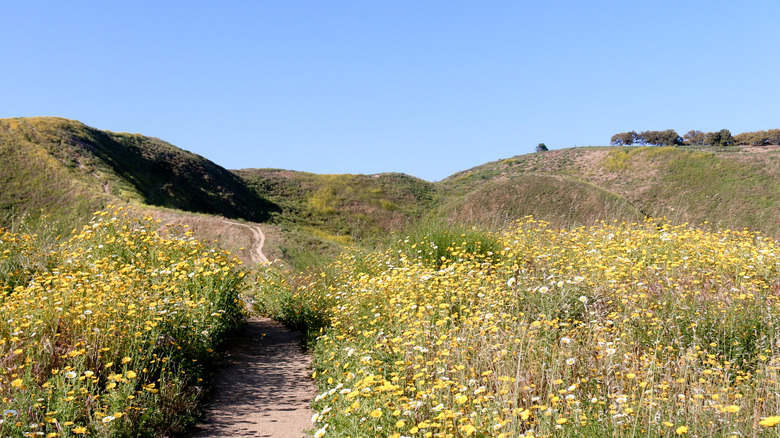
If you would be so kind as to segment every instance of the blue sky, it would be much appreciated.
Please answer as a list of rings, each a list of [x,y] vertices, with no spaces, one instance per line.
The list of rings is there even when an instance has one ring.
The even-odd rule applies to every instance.
[[[79,120],[96,128],[154,136],[201,155],[227,168],[273,167],[321,173],[355,173],[402,172],[433,181],[488,161],[532,152],[540,141],[552,148],[607,144],[615,132],[672,129],[679,131],[729,129],[734,133],[780,127],[780,62],[779,1],[451,1],[151,1],[10,1],[4,3],[0,19],[3,61],[0,65],[0,117],[56,116]]]

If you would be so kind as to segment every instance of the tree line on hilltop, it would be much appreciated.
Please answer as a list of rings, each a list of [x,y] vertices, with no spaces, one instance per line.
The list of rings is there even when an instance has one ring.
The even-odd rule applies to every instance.
[[[645,131],[638,133],[634,131],[624,132],[613,135],[610,141],[610,145],[621,145],[628,146],[636,144],[641,145],[664,146],[689,145],[712,145],[717,146],[744,145],[765,145],[780,144],[780,129],[772,129],[741,133],[733,136],[728,129],[712,132],[704,132],[697,130],[692,130],[681,136],[671,128],[663,131]]]

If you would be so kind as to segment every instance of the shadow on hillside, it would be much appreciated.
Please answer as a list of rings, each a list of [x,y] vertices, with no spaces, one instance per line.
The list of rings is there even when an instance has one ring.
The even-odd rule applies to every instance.
[[[278,205],[266,199],[245,185],[241,179],[231,172],[200,156],[180,149],[161,140],[135,134],[115,133],[89,129],[89,141],[83,141],[75,135],[72,139],[87,149],[112,168],[116,174],[134,186],[148,204],[199,213],[217,214],[230,218],[259,222],[267,221],[272,213],[282,211]]]

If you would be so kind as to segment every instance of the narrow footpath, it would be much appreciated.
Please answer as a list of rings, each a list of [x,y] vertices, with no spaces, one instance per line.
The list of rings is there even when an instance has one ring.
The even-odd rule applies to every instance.
[[[262,250],[265,243],[265,236],[260,227],[256,225],[247,224],[226,220],[222,220],[221,222],[234,226],[247,228],[251,234],[251,248],[250,255],[255,263],[270,263],[269,259],[265,255]]]
[[[196,438],[217,437],[263,437],[296,438],[305,436],[304,430],[312,427],[311,418],[314,412],[308,407],[316,391],[309,370],[311,357],[302,353],[299,346],[300,334],[288,330],[278,323],[267,318],[253,317],[248,320],[246,331],[242,336],[230,340],[227,346],[228,362],[216,377],[214,396],[206,407],[206,420],[192,436]]]
[[[216,376],[212,398],[205,407],[205,421],[197,427],[191,437],[196,438],[221,437],[254,437],[299,438],[306,435],[304,431],[312,428],[311,418],[314,413],[308,406],[315,395],[315,387],[310,375],[311,357],[300,350],[300,333],[289,330],[279,323],[268,318],[252,316],[248,320],[244,332],[226,342],[226,362]],[[253,260],[258,263],[267,263],[268,259],[261,250],[266,239],[259,226],[223,221],[234,226],[249,228],[253,238]]]

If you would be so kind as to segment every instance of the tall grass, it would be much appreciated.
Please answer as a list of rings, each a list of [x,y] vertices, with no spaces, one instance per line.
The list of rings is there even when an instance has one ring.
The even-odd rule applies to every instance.
[[[70,237],[50,246],[31,235],[0,230],[0,360],[0,398],[3,408],[0,436],[160,436],[182,431],[192,419],[201,383],[219,340],[241,320],[243,310],[238,298],[243,276],[234,259],[197,241],[185,230],[158,233],[154,221],[138,218],[134,212],[119,208],[98,212],[90,223]]]
[[[502,248],[499,239],[493,234],[475,226],[469,226],[461,224],[447,224],[444,220],[428,219],[420,222],[401,233],[405,235],[404,239],[393,243],[392,248],[405,254],[407,258],[420,261],[427,266],[439,268],[454,256],[455,251],[463,251],[457,256],[468,256],[495,262]]]
[[[557,230],[530,218],[509,231],[466,239],[446,239],[446,252],[430,234],[409,235],[383,251],[358,251],[344,255],[331,266],[332,270],[303,282],[290,278],[285,289],[303,308],[309,303],[326,321],[314,348],[316,377],[322,391],[315,401],[317,434],[339,436],[774,436],[773,425],[779,422],[780,365],[780,246],[776,241],[741,231],[710,232],[651,221],[640,223],[603,223],[587,228]],[[475,241],[499,243],[491,256]],[[271,296],[280,289],[264,288]]]

